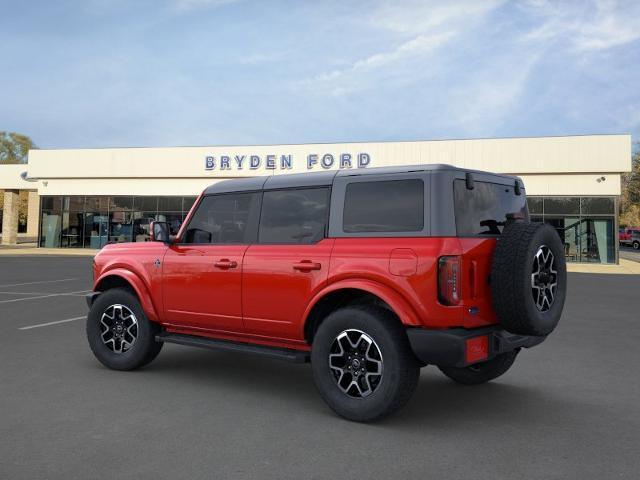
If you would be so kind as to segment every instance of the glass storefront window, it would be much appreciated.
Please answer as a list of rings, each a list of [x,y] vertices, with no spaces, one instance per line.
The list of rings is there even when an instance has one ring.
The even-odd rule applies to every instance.
[[[172,234],[177,234],[184,219],[197,197],[115,196],[41,196],[40,247],[81,247],[98,249],[110,242],[148,241],[150,220],[168,221]],[[615,248],[617,237],[614,233],[615,225],[615,197],[527,197],[532,221],[544,221],[554,225],[563,242],[567,261],[615,263]]]
[[[603,197],[583,197],[581,200],[581,212],[583,215],[588,214],[596,215],[598,214],[611,215],[615,213],[615,203],[613,198]]]
[[[42,214],[40,228],[41,234],[39,243],[41,247],[50,248],[60,247],[60,239],[62,223],[62,197],[42,196],[41,201]]]
[[[182,197],[158,197],[158,211],[173,212],[182,212]]]
[[[144,211],[157,212],[158,197],[134,197],[134,209],[137,211]]]
[[[42,210],[49,211],[57,210],[61,209],[60,204],[62,197],[42,196],[41,199],[41,206]]]
[[[136,242],[140,242],[149,241],[150,235],[149,236],[150,228],[150,222],[156,219],[155,218],[156,212],[137,212],[137,211],[133,213],[133,224],[132,241]]]
[[[109,223],[109,235],[108,239],[109,243],[117,243],[132,242],[132,217],[131,212],[120,211],[110,212]]]
[[[127,196],[116,196],[110,197],[109,206],[109,211],[128,211],[132,210],[133,206],[133,197]]]
[[[107,240],[108,216],[99,212],[85,212],[84,235],[84,247],[89,248],[98,249],[107,244]]]
[[[542,214],[543,212],[543,199],[539,197],[528,197],[527,199],[527,203],[529,212],[531,215],[538,214]]]
[[[529,208],[536,210],[531,217],[532,221],[543,221],[552,225],[557,230],[564,245],[566,260],[570,262],[603,263],[614,263],[617,238],[614,234],[615,224],[615,197],[528,197]],[[544,209],[538,210],[541,202]]]
[[[63,203],[62,207],[63,211],[83,211],[84,207],[84,196],[66,196],[62,198]]]
[[[149,223],[155,219],[169,222],[172,234],[177,233],[189,208],[197,197],[164,197],[148,196],[144,197],[122,196],[42,196],[41,201],[41,230],[40,245],[44,247],[81,247],[97,249],[109,243],[149,241]]]
[[[103,212],[106,214],[108,210],[109,197],[101,197],[95,196],[97,197],[86,197],[85,204],[85,211],[90,212]]]
[[[77,248],[83,246],[83,237],[82,233],[83,225],[83,212],[63,212],[62,217],[62,222],[60,246],[67,247],[73,247]]]
[[[544,215],[555,214],[553,215],[562,214],[569,215],[573,214],[578,215],[580,212],[580,197],[544,197],[543,202],[543,211]]]

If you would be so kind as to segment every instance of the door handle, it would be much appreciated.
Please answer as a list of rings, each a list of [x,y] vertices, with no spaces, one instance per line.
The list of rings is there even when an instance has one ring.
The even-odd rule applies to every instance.
[[[316,262],[312,262],[309,260],[304,260],[297,263],[294,263],[293,266],[294,269],[299,271],[306,272],[314,270],[320,270],[321,268],[321,264]]]
[[[222,259],[220,260],[215,262],[214,265],[217,268],[223,269],[227,269],[236,268],[237,266],[237,262],[235,261],[231,261],[228,259]]]

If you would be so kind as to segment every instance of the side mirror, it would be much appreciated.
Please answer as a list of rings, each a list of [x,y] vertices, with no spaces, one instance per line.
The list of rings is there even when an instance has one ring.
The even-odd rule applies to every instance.
[[[153,221],[150,225],[150,241],[157,241],[165,243],[170,243],[170,238],[169,227],[167,222],[157,221]]]

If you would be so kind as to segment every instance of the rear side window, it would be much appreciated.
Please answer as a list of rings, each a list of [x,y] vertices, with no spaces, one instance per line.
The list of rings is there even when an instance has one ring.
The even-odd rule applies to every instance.
[[[525,194],[516,195],[512,186],[475,181],[473,190],[467,189],[465,180],[454,180],[454,197],[457,235],[462,236],[493,235],[500,235],[508,214],[513,214],[528,220],[528,213]]]
[[[208,196],[203,198],[193,215],[186,230],[184,243],[193,244],[235,244],[252,243],[255,239],[255,233],[259,208],[259,194],[253,193],[244,193],[242,194],[227,194]]]
[[[284,243],[307,244],[314,243],[324,238],[328,214],[329,188],[312,188],[310,189],[296,189],[265,191],[263,195],[262,211],[260,219],[259,234],[259,243]]]
[[[420,179],[408,179],[404,180],[398,180],[363,182],[354,182],[347,185],[345,195],[343,230],[348,233],[369,232],[413,232],[422,231],[424,227],[424,182]]]

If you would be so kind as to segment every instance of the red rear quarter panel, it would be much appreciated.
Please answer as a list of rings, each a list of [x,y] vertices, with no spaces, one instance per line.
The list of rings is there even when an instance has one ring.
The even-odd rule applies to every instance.
[[[492,307],[488,278],[495,239],[466,239],[442,237],[423,238],[337,238],[334,247],[331,259],[328,285],[323,293],[341,288],[359,288],[374,294],[385,300],[399,316],[405,325],[433,328],[446,328],[457,327],[474,328],[492,324],[496,322]],[[438,258],[445,255],[462,255],[461,278],[461,303],[457,306],[444,306],[438,300]]]

